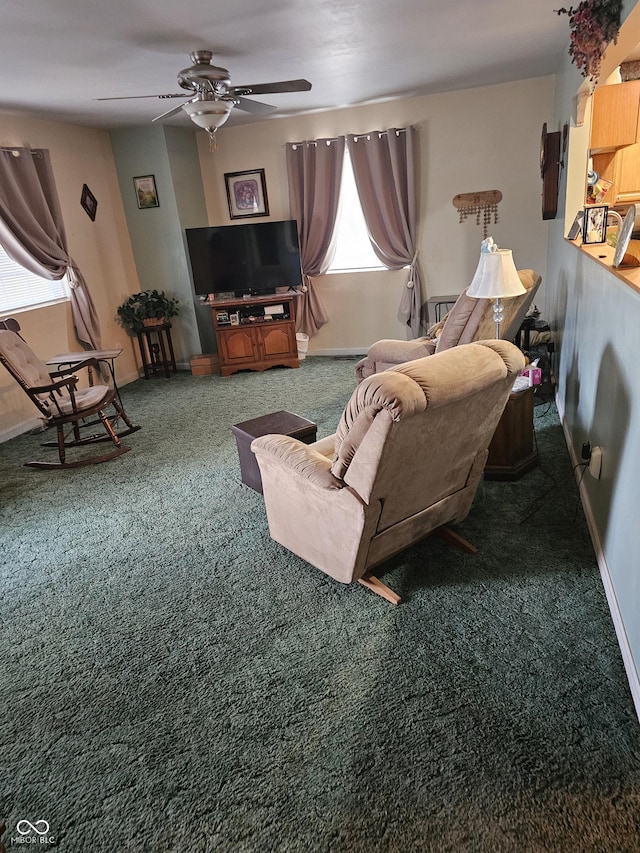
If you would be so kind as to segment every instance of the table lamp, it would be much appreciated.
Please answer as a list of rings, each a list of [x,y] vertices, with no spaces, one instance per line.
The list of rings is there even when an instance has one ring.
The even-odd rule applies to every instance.
[[[504,309],[501,299],[522,295],[526,292],[519,278],[513,259],[511,250],[498,248],[490,236],[482,242],[479,262],[471,283],[467,291],[467,296],[479,299],[494,299],[493,310],[496,333],[496,339],[500,339],[500,327],[504,317]]]

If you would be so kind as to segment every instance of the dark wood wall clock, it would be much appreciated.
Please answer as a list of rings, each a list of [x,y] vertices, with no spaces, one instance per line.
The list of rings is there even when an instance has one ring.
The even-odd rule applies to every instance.
[[[542,196],[542,220],[552,219],[556,218],[558,197],[561,135],[560,131],[549,133],[546,122],[542,128],[540,147],[540,172],[543,183]]]

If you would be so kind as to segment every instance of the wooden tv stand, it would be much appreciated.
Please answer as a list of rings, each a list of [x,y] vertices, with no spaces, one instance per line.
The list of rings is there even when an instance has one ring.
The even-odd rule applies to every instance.
[[[213,319],[222,376],[228,376],[240,370],[263,370],[275,366],[299,367],[296,338],[294,301],[297,293],[288,293],[244,298],[217,299],[211,303]],[[279,313],[269,314],[268,309],[275,307],[281,309]]]

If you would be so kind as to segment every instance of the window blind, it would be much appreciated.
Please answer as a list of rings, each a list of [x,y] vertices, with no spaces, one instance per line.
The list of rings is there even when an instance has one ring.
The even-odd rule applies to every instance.
[[[68,298],[68,285],[66,276],[57,281],[51,281],[35,275],[9,258],[0,244],[0,312],[4,313],[18,309],[23,309],[57,301]]]

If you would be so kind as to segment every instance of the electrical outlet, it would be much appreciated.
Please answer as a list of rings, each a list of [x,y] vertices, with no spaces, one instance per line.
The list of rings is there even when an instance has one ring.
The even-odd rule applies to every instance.
[[[594,479],[600,479],[602,466],[602,449],[598,446],[594,446],[591,450],[588,466],[590,473]]]

